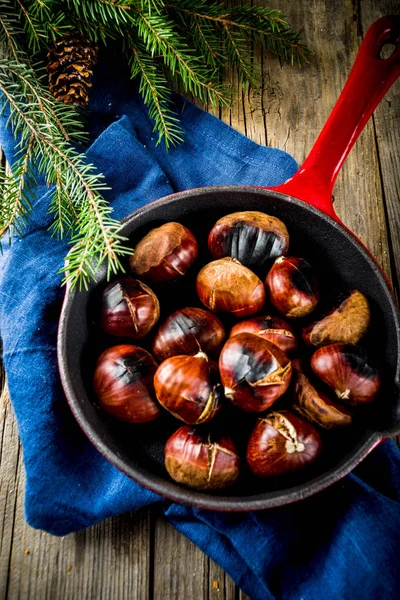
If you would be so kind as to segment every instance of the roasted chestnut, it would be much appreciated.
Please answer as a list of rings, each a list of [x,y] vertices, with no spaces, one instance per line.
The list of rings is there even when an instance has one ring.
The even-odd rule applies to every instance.
[[[325,345],[336,343],[355,344],[361,339],[368,329],[371,315],[368,301],[364,295],[355,289],[338,307],[323,319],[303,329],[303,339],[309,344],[318,347]]]
[[[193,355],[201,351],[207,354],[208,356],[217,358],[225,339],[225,332],[224,327],[220,320],[213,314],[205,310],[198,308],[188,307],[176,311],[168,317],[164,323],[159,327],[153,342],[153,353],[156,358],[160,362],[174,355]]]
[[[285,353],[275,345],[259,336],[249,333],[241,333],[228,339],[221,352],[219,362],[219,368],[225,395],[238,407],[249,412],[263,412],[269,407],[287,390],[291,375],[291,364]]]
[[[230,337],[238,334],[244,332],[252,333],[258,335],[274,344],[285,352],[291,352],[297,349],[298,343],[292,328],[288,323],[279,317],[271,316],[257,316],[250,319],[242,321],[234,325],[231,331]]]
[[[240,461],[237,450],[231,439],[226,435],[213,436],[202,429],[197,430],[188,426],[183,426],[174,433],[167,441],[165,447],[165,466],[172,479],[193,488],[204,490],[214,490],[226,488],[234,484],[239,475]]]
[[[198,245],[194,236],[185,226],[175,222],[168,222],[159,227],[152,230],[137,244],[129,261],[131,270],[139,277],[148,279],[154,282],[162,282],[173,281],[184,275],[198,255]]]
[[[287,253],[289,245],[289,235],[286,227],[280,219],[257,211],[242,211],[227,215],[218,220],[210,232],[208,239],[209,251],[214,259],[229,257],[237,259],[244,265],[250,267],[259,266],[274,258]]]
[[[265,417],[258,420],[255,427],[250,436],[247,449],[247,461],[252,472],[259,477],[266,477],[280,475],[287,472],[297,471],[315,461],[321,452],[321,437],[315,428],[289,411],[283,410],[279,412],[271,412]]]
[[[210,309],[217,312],[229,312],[238,317],[250,315],[256,313],[263,307],[265,299],[265,289],[260,279],[250,270],[235,259],[229,258],[225,258],[209,263],[202,268],[197,277],[196,287],[199,298]]]
[[[377,369],[371,365],[370,361],[364,349],[354,345],[332,344],[318,349],[311,358],[311,366],[314,372],[327,384],[334,389],[338,398],[352,405],[360,404],[372,401],[375,397],[379,389],[381,381],[380,375]]]
[[[296,257],[279,257],[274,263],[267,276],[265,283],[269,296],[270,302],[279,313],[288,318],[300,318],[305,316],[312,312],[318,304],[319,298],[318,284],[313,274],[311,266],[306,260]]]
[[[108,333],[115,336],[137,339],[143,338],[152,328],[159,319],[160,311],[159,303],[157,298],[153,291],[146,285],[138,280],[131,277],[127,277],[116,280],[106,286],[102,294],[101,301],[101,327]]]
[[[177,418],[188,424],[197,424],[204,423],[212,419],[220,408],[223,395],[222,387],[219,381],[219,376],[217,367],[204,353],[200,352],[194,356],[174,356],[167,359],[159,366],[155,374],[154,381],[156,396],[161,405]]]
[[[156,419],[160,414],[160,408],[155,397],[153,381],[157,366],[151,354],[139,347],[131,345],[120,345],[106,349],[98,359],[94,375],[93,386],[101,407],[108,413],[118,419],[132,423],[144,423]]]
[[[292,396],[291,409],[309,421],[319,426],[324,429],[329,429],[351,425],[352,421],[352,415],[347,409],[339,404],[332,401],[327,394],[321,391],[315,383],[310,381],[309,377],[305,374],[297,371],[294,367],[291,382]]]

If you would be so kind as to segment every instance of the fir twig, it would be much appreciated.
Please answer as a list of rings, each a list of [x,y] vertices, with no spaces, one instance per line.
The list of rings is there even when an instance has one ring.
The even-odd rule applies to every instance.
[[[182,132],[179,126],[179,120],[170,108],[170,91],[166,80],[162,73],[139,44],[134,45],[131,41],[132,57],[130,63],[132,77],[140,76],[140,85],[139,90],[143,97],[145,103],[149,108],[149,116],[154,122],[154,127],[153,131],[158,132],[158,142],[159,144],[163,139],[167,148],[171,145],[182,141]]]
[[[31,158],[34,141],[34,137],[31,134],[24,155],[18,160],[14,164],[11,170],[11,174],[2,173],[2,193],[0,215],[0,239],[13,227],[16,232],[21,235],[26,221],[26,217],[31,208],[31,203],[27,191],[27,187],[33,187],[35,180],[31,167]]]
[[[216,80],[216,73],[196,58],[194,54],[175,30],[171,21],[157,15],[145,15],[141,10],[137,21],[138,33],[143,39],[148,52],[153,56],[160,54],[174,77],[175,73],[179,75],[185,90],[195,95],[204,101],[208,100],[213,104],[226,102],[227,96],[226,90]],[[170,42],[172,37],[175,43]]]
[[[257,85],[259,77],[250,49],[255,40],[261,40],[267,49],[283,59],[301,64],[309,53],[298,32],[292,30],[282,12],[263,7],[246,5],[228,7],[218,0],[0,0],[0,91],[2,95],[2,113],[8,112],[8,122],[17,138],[17,157],[9,174],[0,169],[0,235],[22,234],[30,215],[32,195],[36,181],[40,176],[52,188],[49,197],[49,210],[53,216],[51,232],[58,237],[69,236],[73,246],[68,256],[68,281],[73,285],[86,285],[99,266],[106,260],[109,273],[121,268],[120,258],[128,251],[120,234],[120,224],[115,220],[103,194],[107,188],[103,176],[69,143],[83,140],[83,113],[53,99],[49,92],[42,63],[51,45],[67,34],[79,32],[92,42],[106,44],[113,39],[128,63],[132,77],[138,77],[140,91],[159,139],[168,147],[183,140],[178,118],[171,108],[168,81],[178,79],[184,90],[204,102],[227,103],[229,98],[228,90],[221,83],[224,67],[230,63],[236,66],[240,80],[251,85]]]

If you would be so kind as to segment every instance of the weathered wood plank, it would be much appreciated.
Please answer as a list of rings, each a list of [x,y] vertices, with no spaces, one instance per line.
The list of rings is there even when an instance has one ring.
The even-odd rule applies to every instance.
[[[208,600],[208,586],[209,562],[207,557],[191,542],[185,538],[163,518],[156,518],[154,550],[154,600],[165,600],[165,598]]]
[[[20,479],[22,472],[20,456],[20,449],[16,424],[6,389],[0,395],[0,599],[5,600],[10,572],[10,565],[11,551],[14,534],[16,509],[18,496],[21,492]],[[1,381],[4,377],[0,377],[0,390],[2,389]]]
[[[389,227],[390,244],[395,288],[399,298],[400,264],[400,138],[400,81],[398,80],[392,87],[374,114],[374,120],[384,196],[387,213],[387,220]],[[379,17],[390,14],[400,14],[400,3],[395,0],[376,0],[372,2],[361,0],[359,19],[363,36],[371,24]]]
[[[11,555],[7,598],[11,600],[37,600],[58,598],[68,600],[97,598],[101,600],[117,599],[126,600],[149,600],[150,548],[150,510],[146,509],[114,519],[110,519],[99,525],[66,537],[58,538],[31,528],[24,521],[22,501],[22,494],[19,494]]]
[[[237,590],[235,585],[231,578],[213,561],[209,559],[209,589],[208,596],[209,600],[236,600],[237,594]]]

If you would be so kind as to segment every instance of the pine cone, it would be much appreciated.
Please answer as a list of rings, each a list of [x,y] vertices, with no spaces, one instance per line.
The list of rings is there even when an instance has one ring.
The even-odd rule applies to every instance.
[[[69,34],[55,44],[48,52],[48,63],[46,68],[49,75],[49,88],[51,93],[56,99],[65,103],[86,106],[88,102],[88,91],[92,84],[90,80],[93,73],[93,67],[96,61],[97,56],[98,46],[77,32],[69,33]]]

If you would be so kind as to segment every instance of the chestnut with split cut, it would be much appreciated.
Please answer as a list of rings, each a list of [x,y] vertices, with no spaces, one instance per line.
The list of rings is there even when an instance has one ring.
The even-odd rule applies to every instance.
[[[270,302],[278,312],[287,318],[298,318],[305,317],[313,311],[319,302],[319,292],[318,285],[313,273],[311,265],[304,259],[297,257],[279,257],[274,263],[266,277],[265,284],[269,297]]]
[[[153,353],[159,362],[176,355],[193,355],[201,351],[207,354],[208,356],[217,358],[225,339],[225,330],[223,324],[217,316],[208,311],[198,308],[188,307],[176,311],[169,316],[159,327],[153,342]]]
[[[263,308],[265,297],[265,289],[260,279],[250,270],[235,259],[229,258],[223,258],[209,263],[202,268],[197,277],[196,288],[199,298],[206,307],[216,312],[229,312],[238,317],[254,314]]]
[[[289,411],[283,410],[279,412],[272,412],[258,421],[250,436],[247,449],[247,461],[252,472],[258,477],[265,477],[274,476],[301,469],[315,461],[321,453],[321,437],[315,428]]]
[[[369,305],[367,298],[360,292],[355,290],[333,311],[324,318],[303,329],[303,339],[308,344],[318,347],[335,343],[357,344],[361,338],[365,335],[369,326],[371,317]]]
[[[364,349],[354,345],[332,344],[318,349],[311,358],[311,366],[314,372],[327,384],[334,389],[339,399],[349,404],[354,405],[370,402],[374,399],[380,387],[381,379],[379,372],[371,363]]]
[[[285,353],[276,346],[262,337],[249,333],[241,333],[228,339],[221,352],[219,362],[219,368],[225,395],[238,407],[249,412],[263,412],[273,404],[288,388],[292,372],[291,363]]]
[[[174,416],[188,424],[200,424],[211,420],[220,409],[223,391],[220,381],[217,366],[213,361],[212,363],[204,353],[200,352],[194,356],[174,356],[167,359],[159,366],[155,374],[154,381],[156,396],[161,405]]]
[[[230,333],[230,337],[245,332],[255,334],[269,341],[277,346],[285,352],[292,352],[298,348],[298,342],[291,326],[280,317],[270,316],[257,316],[250,319],[242,321],[234,325]]]
[[[277,218],[258,211],[242,211],[227,215],[218,220],[210,232],[208,239],[208,247],[213,258],[218,259],[226,257],[235,258],[248,267],[263,266],[268,260],[276,258],[287,253],[289,245],[289,235],[285,224]]]
[[[160,313],[159,301],[153,291],[146,285],[137,279],[130,277],[123,277],[107,285],[102,294],[101,299],[101,325],[102,329],[113,336],[122,337],[129,337],[136,340],[143,338],[153,327],[157,323]]]
[[[153,379],[157,366],[152,356],[145,350],[139,347],[131,345],[119,345],[106,349],[99,358],[94,372],[93,386],[100,405],[105,411],[117,419],[137,424],[149,422],[157,418],[162,413],[155,397]]]
[[[167,441],[165,447],[165,466],[170,476],[176,481],[189,487],[204,490],[215,490],[222,489],[232,486],[239,477],[240,469],[240,459],[236,448],[230,437],[221,434],[216,436],[199,429],[183,426],[174,433]]]
[[[195,237],[185,226],[175,222],[169,222],[152,230],[137,244],[129,261],[131,270],[139,277],[148,279],[154,282],[171,282],[183,276],[198,256],[198,245]]]

